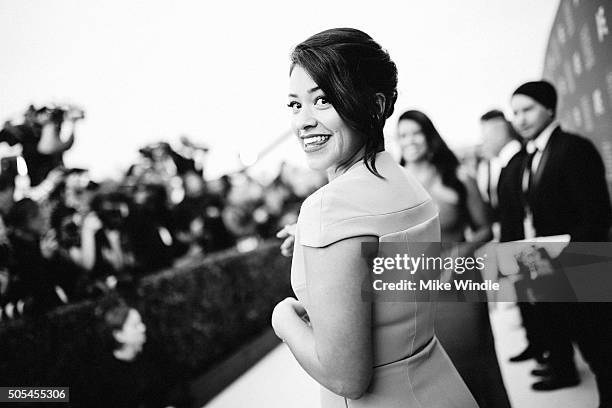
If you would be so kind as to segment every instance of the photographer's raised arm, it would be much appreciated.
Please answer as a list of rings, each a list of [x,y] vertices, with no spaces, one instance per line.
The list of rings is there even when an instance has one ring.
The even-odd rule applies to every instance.
[[[43,125],[42,130],[41,138],[37,146],[38,153],[49,155],[62,153],[71,148],[74,143],[75,137],[76,121],[65,121],[62,124],[58,125],[52,122],[47,123]],[[68,122],[70,127],[70,133],[66,141],[61,140],[61,129]]]
[[[88,271],[92,270],[96,262],[96,243],[95,236],[97,231],[102,228],[102,224],[97,215],[93,211],[84,218],[81,234],[81,254],[80,256],[81,266]]]

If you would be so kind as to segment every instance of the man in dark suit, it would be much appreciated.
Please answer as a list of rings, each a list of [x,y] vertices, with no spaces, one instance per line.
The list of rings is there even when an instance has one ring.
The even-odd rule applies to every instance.
[[[478,185],[484,199],[488,204],[491,211],[491,218],[495,223],[493,229],[497,239],[501,242],[523,239],[522,223],[524,216],[521,201],[516,199],[521,195],[519,184],[515,182],[521,173],[525,156],[524,147],[520,136],[500,110],[491,110],[482,115],[480,119],[482,138],[481,154],[486,160],[481,163],[478,170]],[[527,347],[521,352],[510,358],[510,362],[520,362],[534,358],[543,364],[546,347],[541,327],[537,322],[534,307],[531,303],[519,301],[518,305],[527,340]],[[500,189],[507,199],[499,201]],[[518,297],[525,299],[524,293]]]
[[[508,191],[500,195],[500,201],[509,190],[520,194],[512,198],[515,203],[508,203],[506,210],[512,212],[508,222],[514,223],[505,237],[513,239],[569,234],[573,242],[606,241],[612,220],[612,214],[602,159],[595,147],[588,139],[563,131],[555,119],[557,96],[554,87],[546,81],[536,81],[523,84],[512,94],[511,105],[514,114],[513,125],[526,143],[527,152],[523,157],[521,171],[515,171],[515,179],[504,188]],[[597,378],[601,407],[612,405],[612,358],[609,304],[567,303],[539,303],[538,307],[540,314],[540,323],[544,325],[548,333],[549,367],[544,373],[547,377],[531,386],[537,390],[551,390],[574,385],[579,382],[573,359],[571,340],[576,340],[581,351]],[[518,168],[518,162],[508,164]],[[516,201],[521,203],[519,210]]]
[[[510,162],[523,148],[520,137],[513,128],[511,123],[507,120],[503,112],[499,110],[490,110],[481,116],[480,121],[480,126],[482,137],[482,144],[480,150],[481,156],[485,159],[478,165],[477,178],[478,186],[484,201],[487,203],[491,211],[491,219],[496,222],[500,220],[498,212],[499,202],[498,192],[499,184],[502,174]]]

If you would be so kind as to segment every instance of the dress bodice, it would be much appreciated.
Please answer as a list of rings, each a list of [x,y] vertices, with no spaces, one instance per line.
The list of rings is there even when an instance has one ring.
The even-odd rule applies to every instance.
[[[308,311],[309,301],[306,290],[308,274],[304,267],[303,246],[314,247],[324,247],[346,238],[358,236],[377,236],[379,241],[422,242],[439,242],[440,236],[437,209],[426,191],[417,180],[401,168],[388,153],[382,152],[377,155],[376,168],[384,179],[374,176],[361,161],[348,171],[314,193],[303,203],[298,221],[292,266],[292,286],[296,295]],[[372,312],[374,359],[375,366],[396,361],[411,355],[426,344],[433,336],[433,326],[434,308],[432,303],[415,301],[413,292],[405,291],[400,300],[391,302],[374,300]]]
[[[310,306],[307,289],[308,273],[305,267],[303,247],[324,247],[349,237],[376,236],[381,242],[419,243],[440,241],[440,228],[437,209],[427,192],[414,177],[399,166],[387,152],[380,152],[376,158],[376,169],[385,179],[375,177],[361,161],[306,199],[303,204],[298,219],[292,264],[291,279],[293,290],[308,312]],[[402,291],[391,301],[373,290],[372,312],[373,376],[366,394],[358,400],[349,400],[321,387],[321,408],[382,408],[434,406],[440,408],[477,408],[477,405],[434,334],[435,303],[417,300],[413,291]]]

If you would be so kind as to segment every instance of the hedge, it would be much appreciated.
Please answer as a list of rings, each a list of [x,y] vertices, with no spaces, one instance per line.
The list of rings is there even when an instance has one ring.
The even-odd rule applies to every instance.
[[[291,294],[289,274],[291,261],[279,254],[278,241],[263,243],[257,250],[246,253],[228,251],[197,260],[179,269],[166,270],[143,278],[138,287],[135,302],[147,327],[147,348],[149,343],[157,345],[156,353],[162,353],[173,368],[188,378],[194,378],[268,328],[272,309],[279,300]],[[0,328],[0,386],[32,386],[69,385],[69,375],[89,361],[94,361],[102,352],[93,312],[99,300],[75,304],[60,308],[39,319],[4,322]],[[142,372],[143,378],[157,374],[153,372]]]

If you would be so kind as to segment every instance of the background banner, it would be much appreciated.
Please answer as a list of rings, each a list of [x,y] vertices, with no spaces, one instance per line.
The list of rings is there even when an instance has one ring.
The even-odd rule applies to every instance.
[[[610,30],[610,21],[612,10],[612,3],[608,0],[561,0],[550,35],[545,58],[543,77],[555,84],[559,95],[558,116],[564,128],[590,138],[596,145],[602,155],[605,164],[609,190],[612,185],[612,41]]]

